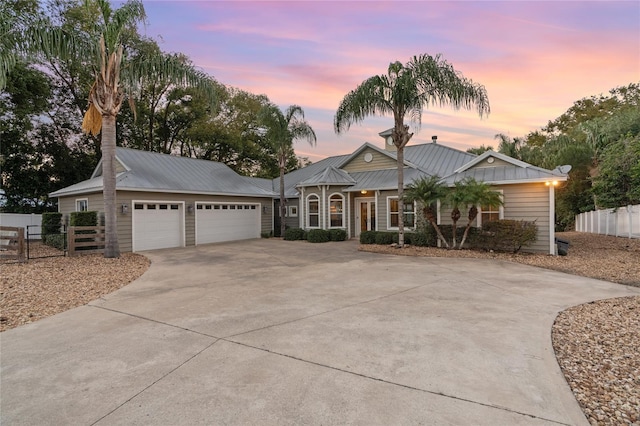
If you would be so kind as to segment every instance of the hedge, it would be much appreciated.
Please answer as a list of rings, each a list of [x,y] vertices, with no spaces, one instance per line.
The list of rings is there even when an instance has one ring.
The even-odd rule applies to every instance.
[[[82,211],[80,212],[74,212],[70,213],[70,226],[98,226],[98,218],[97,211]]]
[[[305,239],[305,232],[303,229],[299,228],[289,228],[285,230],[284,240],[288,240],[290,241],[297,240],[301,240]]]
[[[307,240],[311,243],[321,243],[330,241],[330,234],[328,230],[320,229],[313,229],[308,231],[307,236]]]
[[[534,222],[510,220],[499,220],[487,223],[482,225],[482,233],[480,237],[486,245],[486,249],[502,251],[509,251],[517,254],[523,246],[528,246],[537,240],[537,226]]]
[[[42,214],[41,231],[41,236],[45,236],[51,234],[60,234],[61,223],[62,217],[62,213],[54,212],[46,212]]]
[[[345,241],[347,238],[347,234],[346,230],[342,229],[330,229],[329,232],[330,240],[333,241]]]

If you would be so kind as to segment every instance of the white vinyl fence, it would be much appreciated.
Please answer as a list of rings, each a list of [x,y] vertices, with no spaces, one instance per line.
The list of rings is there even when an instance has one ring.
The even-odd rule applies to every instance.
[[[25,237],[26,235],[26,227],[30,225],[30,232],[38,234],[31,237],[31,239],[40,239],[40,228],[42,220],[42,214],[26,214],[4,213],[0,213],[0,225],[4,226],[15,227],[20,227],[25,228]]]
[[[594,233],[613,236],[631,238],[640,238],[640,205],[631,205],[624,207],[620,207],[616,209],[609,209],[587,212],[577,215],[575,221],[576,231],[590,233]]]

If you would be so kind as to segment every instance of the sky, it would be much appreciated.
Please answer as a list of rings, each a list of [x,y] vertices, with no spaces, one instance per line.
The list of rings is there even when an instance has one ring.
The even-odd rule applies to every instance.
[[[367,141],[381,147],[384,143],[378,133],[392,127],[392,117],[372,117],[352,126],[348,132],[336,136],[333,127],[333,118],[338,105],[345,95],[369,77],[386,73],[389,63],[397,61],[405,63],[416,54],[440,54],[467,78],[486,86],[491,108],[490,116],[481,119],[476,112],[447,108],[424,109],[421,126],[412,128],[415,133],[409,144],[430,142],[432,135],[438,135],[438,142],[459,149],[487,145],[498,146],[494,136],[499,133],[517,137],[542,128],[582,98],[606,93],[612,88],[640,81],[640,1],[634,1],[260,1],[214,1],[142,0],[149,20],[142,32],[157,40],[164,52],[180,52],[189,56],[197,68],[211,75],[219,82],[257,94],[264,94],[283,109],[293,104],[300,105],[317,135],[317,144],[313,148],[305,141],[294,142],[296,153],[315,162],[328,156],[350,153]]]

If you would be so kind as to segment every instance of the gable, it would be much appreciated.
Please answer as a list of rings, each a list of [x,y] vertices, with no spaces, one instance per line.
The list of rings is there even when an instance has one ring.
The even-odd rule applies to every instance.
[[[468,169],[486,168],[491,167],[496,167],[513,166],[512,164],[499,158],[493,156],[489,156]]]
[[[378,170],[397,168],[397,164],[396,160],[374,149],[367,147],[361,152],[347,163],[342,166],[341,169],[349,173],[356,172]]]
[[[117,157],[115,160],[116,174],[123,173],[121,172],[125,172],[128,170],[121,162]],[[102,160],[100,160],[94,172],[91,177],[97,177],[102,176]]]

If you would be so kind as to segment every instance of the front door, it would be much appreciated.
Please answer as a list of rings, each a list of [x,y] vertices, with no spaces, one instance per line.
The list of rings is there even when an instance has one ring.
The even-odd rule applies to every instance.
[[[376,204],[374,199],[356,199],[356,237],[360,235],[361,232],[375,230],[376,228]]]

